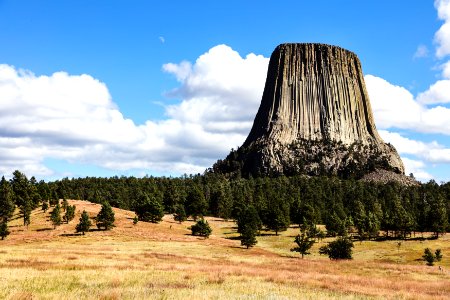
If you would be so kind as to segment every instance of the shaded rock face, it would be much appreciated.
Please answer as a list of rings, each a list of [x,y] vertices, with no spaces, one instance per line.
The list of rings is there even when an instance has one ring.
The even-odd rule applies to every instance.
[[[368,95],[366,90],[360,62],[355,54],[339,47],[321,44],[280,44],[271,55],[263,97],[251,131],[245,142],[237,151],[232,151],[225,161],[220,161],[213,167],[220,172],[234,172],[238,170],[245,175],[299,174],[320,175],[338,175],[342,177],[360,177],[377,169],[382,169],[404,174],[404,166],[396,150],[390,145],[383,142],[376,129]]]

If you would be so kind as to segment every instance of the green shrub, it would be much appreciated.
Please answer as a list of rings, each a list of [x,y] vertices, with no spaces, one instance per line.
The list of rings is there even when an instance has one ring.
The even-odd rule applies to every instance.
[[[352,259],[352,249],[354,246],[352,241],[347,237],[340,237],[335,240],[336,241],[331,242],[327,245],[320,247],[319,252],[322,255],[326,254],[327,255],[328,255],[330,259]]]
[[[212,230],[207,221],[203,219],[199,219],[196,224],[192,225],[189,229],[192,231],[192,235],[197,236],[201,236],[207,238],[208,238],[212,231]]]

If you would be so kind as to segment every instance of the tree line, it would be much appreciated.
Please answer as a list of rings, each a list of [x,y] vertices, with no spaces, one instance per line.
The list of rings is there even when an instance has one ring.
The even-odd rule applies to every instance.
[[[335,177],[309,177],[305,176],[246,178],[228,178],[221,174],[209,173],[178,177],[112,177],[108,178],[92,177],[63,179],[50,182],[38,181],[33,177],[29,178],[19,171],[15,171],[9,181],[3,177],[0,183],[0,222],[5,223],[17,206],[25,226],[29,224],[31,210],[45,203],[52,206],[60,199],[79,199],[100,203],[108,202],[111,206],[135,211],[140,221],[158,222],[166,212],[174,215],[182,220],[189,216],[195,219],[207,215],[236,220],[241,234],[252,231],[244,225],[253,220],[250,227],[259,230],[270,230],[277,234],[293,224],[308,224],[314,229],[316,224],[326,224],[326,235],[343,236],[345,232],[360,240],[378,238],[382,230],[382,238],[407,238],[416,233],[431,232],[437,238],[449,230],[450,213],[450,183],[439,184],[433,181],[415,186],[406,187],[395,183],[381,184],[352,180],[342,180]],[[248,236],[249,245],[253,236]]]

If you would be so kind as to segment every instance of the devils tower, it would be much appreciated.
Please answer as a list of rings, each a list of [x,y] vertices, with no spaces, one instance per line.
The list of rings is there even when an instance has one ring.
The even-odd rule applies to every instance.
[[[257,176],[302,174],[311,175],[336,175],[343,178],[360,178],[369,173],[381,170],[404,174],[404,166],[398,154],[392,145],[384,143],[376,129],[369,99],[365,84],[360,62],[356,54],[336,46],[307,43],[280,44],[271,55],[262,100],[251,130],[243,145],[237,150],[230,153],[225,160],[219,160],[213,167],[214,172]]]

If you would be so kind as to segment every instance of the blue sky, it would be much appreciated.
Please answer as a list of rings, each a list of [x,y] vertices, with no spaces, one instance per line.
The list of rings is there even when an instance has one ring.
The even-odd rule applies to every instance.
[[[318,42],[338,45],[356,53],[361,61],[378,128],[383,138],[396,146],[405,162],[407,172],[413,172],[420,180],[450,181],[450,62],[450,1],[343,1],[221,1],[116,1],[110,0],[44,1],[0,0],[0,168],[0,172],[7,175],[17,168],[44,180],[63,177],[129,175],[175,175],[200,172],[241,144],[247,135],[259,104],[266,73],[268,58],[278,44],[286,42]]]

